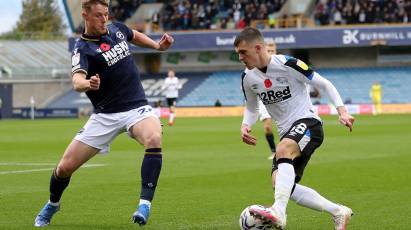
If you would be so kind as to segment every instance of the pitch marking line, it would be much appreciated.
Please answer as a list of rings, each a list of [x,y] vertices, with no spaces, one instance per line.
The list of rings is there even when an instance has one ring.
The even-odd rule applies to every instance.
[[[0,175],[13,174],[29,173],[34,172],[45,171],[49,171],[54,169],[55,167],[51,168],[47,168],[33,169],[24,170],[6,171],[0,171]],[[1,163],[0,161],[0,166],[4,165],[21,166],[54,166],[57,164],[45,163]],[[80,167],[82,168],[101,167],[106,165],[104,164],[86,164]]]

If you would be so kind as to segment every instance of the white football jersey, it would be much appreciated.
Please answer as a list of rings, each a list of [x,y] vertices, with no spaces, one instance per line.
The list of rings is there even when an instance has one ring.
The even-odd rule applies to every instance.
[[[176,77],[172,77],[174,78],[167,77],[164,82],[164,84],[162,87],[163,90],[164,88],[165,96],[168,98],[178,98],[178,91],[181,87],[179,83],[179,79]]]
[[[307,83],[311,81],[315,72],[310,69],[305,63],[297,59],[282,55],[272,55],[271,60],[265,72],[256,68],[250,70],[246,69],[243,74],[242,79],[242,85],[248,111],[256,111],[258,107],[258,100],[262,101],[271,117],[277,124],[279,135],[282,136],[290,129],[292,124],[296,121],[303,118],[314,118],[321,121],[320,117],[316,114],[310,99]]]

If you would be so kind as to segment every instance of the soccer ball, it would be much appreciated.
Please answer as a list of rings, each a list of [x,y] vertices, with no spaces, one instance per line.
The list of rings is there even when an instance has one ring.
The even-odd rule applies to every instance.
[[[262,220],[255,217],[250,214],[249,209],[253,207],[253,206],[257,206],[262,207],[261,205],[252,205],[245,208],[240,215],[239,223],[240,227],[241,230],[263,230],[272,229],[268,225],[263,223]]]

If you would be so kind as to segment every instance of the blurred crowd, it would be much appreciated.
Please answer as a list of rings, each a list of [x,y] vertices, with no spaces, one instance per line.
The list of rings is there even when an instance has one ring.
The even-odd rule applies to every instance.
[[[411,0],[336,0],[317,0],[314,13],[315,23],[318,25],[330,25],[353,24],[390,23],[406,23],[410,22],[411,12]]]
[[[124,21],[128,18],[132,16],[135,12],[140,4],[144,2],[143,0],[112,0],[110,4],[110,16],[114,18],[119,21]]]
[[[140,5],[144,3],[163,3],[164,5],[161,10],[153,12],[150,23],[152,27],[152,31],[165,30],[197,30],[220,29],[241,29],[247,26],[253,26],[259,29],[279,27],[291,27],[278,22],[280,21],[287,21],[287,15],[284,15],[280,18],[276,18],[276,14],[282,7],[287,0],[112,0],[110,7],[110,18],[123,22],[134,14]],[[316,0],[313,14],[314,24],[319,25],[367,24],[380,23],[409,23],[411,20],[411,0]],[[77,30],[80,34],[83,28],[81,25]]]
[[[274,27],[275,20],[274,13],[278,12],[286,0],[255,0],[251,1],[247,0],[176,0],[172,1],[166,1],[165,6],[162,12],[157,12],[153,17],[153,23],[161,23],[164,30],[170,30],[217,29],[240,29],[250,25],[253,20],[268,20],[269,27]]]

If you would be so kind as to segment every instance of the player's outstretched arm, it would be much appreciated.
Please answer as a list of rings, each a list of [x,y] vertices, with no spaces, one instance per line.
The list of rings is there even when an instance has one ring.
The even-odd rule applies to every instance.
[[[172,45],[174,41],[173,37],[165,33],[162,37],[158,43],[146,35],[135,30],[133,30],[133,38],[131,42],[136,45],[143,47],[145,47],[154,49],[162,51],[166,50]]]
[[[339,115],[339,122],[344,125],[348,127],[351,133],[352,131],[353,126],[355,119],[355,118],[348,113],[345,107],[346,106],[340,106],[336,108]]]
[[[336,108],[339,115],[339,122],[349,128],[350,132],[352,131],[353,125],[355,118],[348,113],[343,103],[340,95],[334,85],[328,80],[324,78],[320,75],[318,73],[314,72],[312,80],[308,83],[323,90],[328,96],[329,97]]]
[[[98,90],[99,88],[100,82],[100,78],[98,74],[92,76],[88,81],[85,74],[81,72],[78,72],[73,74],[72,81],[73,89],[78,92],[85,92],[89,90]]]

